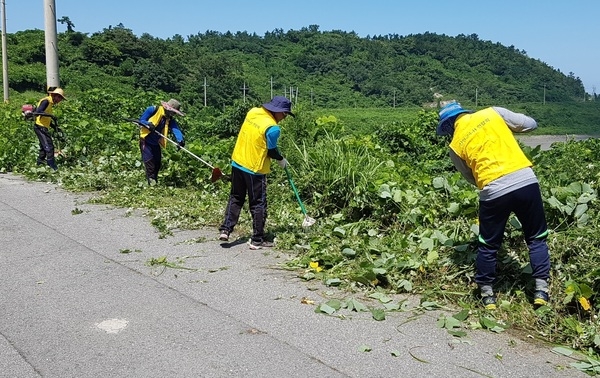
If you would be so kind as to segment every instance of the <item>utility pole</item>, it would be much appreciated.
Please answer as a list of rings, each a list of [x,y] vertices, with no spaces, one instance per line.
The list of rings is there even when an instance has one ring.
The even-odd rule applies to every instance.
[[[208,106],[207,105],[207,81],[205,76],[204,81],[204,86],[203,84],[204,90],[204,107]]]
[[[546,85],[544,84],[543,99],[543,105],[545,105],[546,89]]]
[[[243,102],[245,105],[246,101],[246,90],[250,89],[248,88],[250,87],[246,87],[245,81],[242,88],[243,90]]]
[[[2,29],[1,33],[2,33],[1,39],[2,45],[2,56],[3,78],[4,100],[5,103],[8,103],[9,97],[8,69],[7,51],[6,28],[6,21],[5,0],[1,0],[2,25]]]
[[[50,86],[58,87],[60,86],[58,53],[57,38],[57,29],[56,22],[57,18],[56,13],[55,0],[44,0],[45,32],[45,43],[46,63],[47,87],[52,87]]]

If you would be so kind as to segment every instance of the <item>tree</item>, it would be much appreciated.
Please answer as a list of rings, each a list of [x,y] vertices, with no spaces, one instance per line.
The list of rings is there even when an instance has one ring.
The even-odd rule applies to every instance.
[[[56,21],[64,25],[65,23],[67,27],[67,32],[74,32],[74,30],[75,24],[71,21],[69,17],[65,16],[64,16],[59,19]]]

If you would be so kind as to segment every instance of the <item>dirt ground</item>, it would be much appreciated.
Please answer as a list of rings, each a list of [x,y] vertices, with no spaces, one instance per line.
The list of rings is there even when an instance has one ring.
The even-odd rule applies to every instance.
[[[525,145],[533,147],[540,145],[542,150],[546,150],[550,149],[552,144],[555,143],[565,142],[573,140],[585,140],[592,137],[588,135],[516,135],[517,139],[524,143]]]

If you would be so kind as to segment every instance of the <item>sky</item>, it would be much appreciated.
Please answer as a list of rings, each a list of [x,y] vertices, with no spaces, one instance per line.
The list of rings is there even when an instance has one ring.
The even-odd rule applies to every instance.
[[[276,29],[281,29],[285,32],[317,24],[320,31],[339,30],[356,33],[361,37],[394,34],[403,36],[428,32],[450,36],[477,34],[480,40],[490,41],[525,51],[530,58],[537,59],[566,74],[572,73],[582,81],[587,93],[600,93],[600,53],[599,38],[600,0],[549,1],[541,0],[506,0],[502,1],[482,0],[362,0],[303,0],[299,1],[225,0],[204,1],[200,0],[54,0],[57,18],[68,17],[77,31],[90,34],[121,24],[138,36],[147,33],[158,38],[165,39],[178,35],[185,37],[208,31],[227,32],[245,31],[261,36]],[[30,29],[44,29],[44,8],[51,0],[1,0],[5,5],[7,34]],[[66,25],[57,23],[58,32],[66,31]]]

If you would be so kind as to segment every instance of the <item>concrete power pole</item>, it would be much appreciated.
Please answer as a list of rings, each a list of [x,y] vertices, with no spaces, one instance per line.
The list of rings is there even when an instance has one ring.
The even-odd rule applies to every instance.
[[[57,38],[56,13],[55,0],[44,0],[45,32],[45,43],[46,63],[47,87],[52,87],[50,86],[60,87],[58,53]]]
[[[5,0],[1,0],[2,25],[2,39],[1,37],[2,45],[2,56],[3,78],[4,102],[7,103],[9,99],[9,94],[8,71],[7,49],[6,30],[6,23]]]

